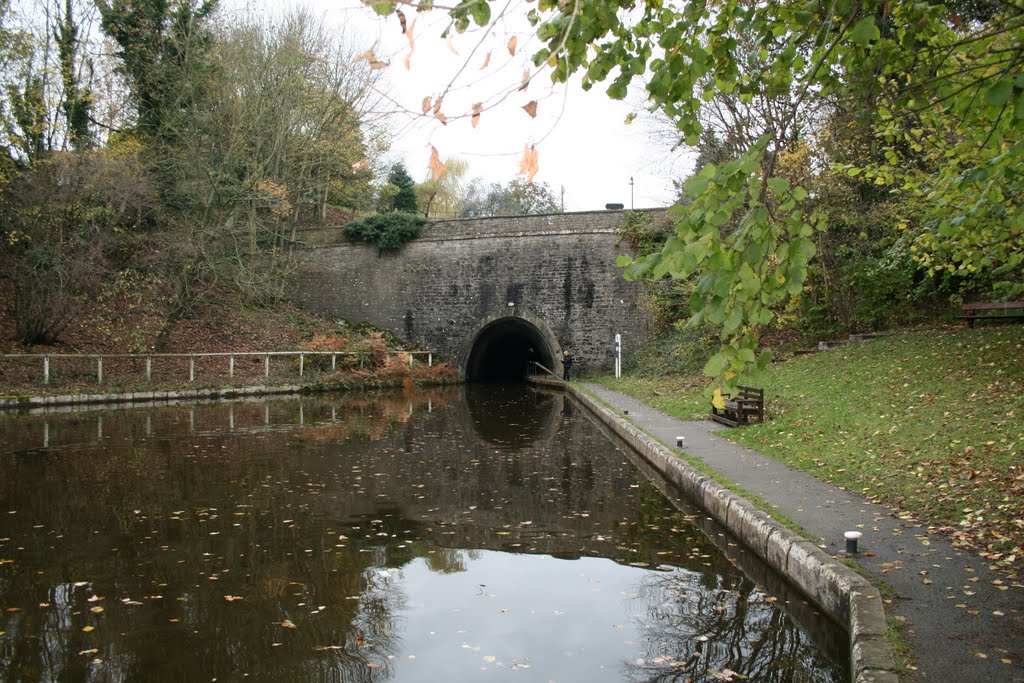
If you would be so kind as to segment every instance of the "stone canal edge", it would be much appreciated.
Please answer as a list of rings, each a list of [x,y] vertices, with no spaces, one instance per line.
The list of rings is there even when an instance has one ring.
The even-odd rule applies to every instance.
[[[856,683],[898,683],[899,678],[886,632],[887,626],[883,605],[877,589],[867,580],[823,551],[814,544],[770,517],[750,502],[686,463],[669,449],[577,387],[567,385],[566,390],[693,501],[701,506],[715,519],[839,623],[846,626],[849,634],[851,678]]]

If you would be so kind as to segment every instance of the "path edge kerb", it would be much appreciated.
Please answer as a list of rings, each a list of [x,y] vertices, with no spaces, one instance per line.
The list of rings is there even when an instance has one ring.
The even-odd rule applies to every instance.
[[[887,622],[879,593],[866,579],[831,557],[815,545],[770,517],[750,502],[689,465],[663,444],[657,441],[577,387],[566,385],[570,393],[692,500],[699,504],[715,519],[839,623],[846,625],[849,634],[851,679],[856,683],[898,683],[899,678],[886,632]]]

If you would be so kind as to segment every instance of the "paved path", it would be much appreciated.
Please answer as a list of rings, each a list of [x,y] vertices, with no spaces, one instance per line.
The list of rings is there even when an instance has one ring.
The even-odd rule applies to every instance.
[[[657,440],[674,448],[678,436],[684,437],[682,450],[714,468],[730,481],[757,496],[812,534],[827,553],[835,555],[845,552],[843,531],[862,530],[857,561],[873,580],[882,579],[896,594],[886,606],[887,615],[905,617],[907,624],[906,635],[916,659],[916,678],[947,683],[1024,683],[1024,585],[988,570],[986,562],[950,546],[941,536],[929,534],[927,527],[899,519],[889,509],[837,488],[821,480],[716,435],[724,426],[708,421],[685,421],[672,418],[630,397],[595,384],[583,383],[583,387]]]

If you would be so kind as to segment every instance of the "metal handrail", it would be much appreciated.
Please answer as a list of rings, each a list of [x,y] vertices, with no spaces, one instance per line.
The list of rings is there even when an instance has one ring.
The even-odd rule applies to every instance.
[[[151,382],[153,359],[172,359],[176,358],[189,360],[189,382],[195,382],[195,358],[222,357],[229,358],[229,377],[235,377],[235,357],[264,357],[264,377],[270,377],[270,357],[275,356],[299,357],[298,375],[302,377],[304,373],[305,361],[306,356],[331,356],[331,371],[336,369],[338,356],[347,356],[362,357],[376,353],[372,351],[295,351],[222,352],[174,353],[112,354],[12,354],[0,353],[0,361],[9,359],[42,360],[43,384],[50,384],[50,359],[87,359],[96,361],[96,380],[98,384],[103,384],[103,360],[111,359],[146,360],[146,380]],[[411,351],[388,349],[384,352],[388,357],[399,354],[408,354],[410,367],[416,355],[426,355],[428,367],[432,367],[433,353],[429,351]]]
[[[532,364],[535,365],[549,374],[556,379],[560,380],[564,379],[556,374],[556,373],[544,366],[540,363],[536,361],[531,361]]]
[[[277,356],[286,355],[293,356],[301,354],[309,356],[314,355],[332,355],[336,356],[351,355],[367,355],[375,353],[374,351],[296,351],[220,352],[166,353],[110,354],[85,353],[75,354],[13,354],[0,352],[0,360],[8,358],[20,359],[65,358],[110,358],[114,359],[151,358],[227,357],[232,356]],[[414,355],[432,355],[431,351],[410,351],[389,349],[385,352],[389,355],[405,354]]]

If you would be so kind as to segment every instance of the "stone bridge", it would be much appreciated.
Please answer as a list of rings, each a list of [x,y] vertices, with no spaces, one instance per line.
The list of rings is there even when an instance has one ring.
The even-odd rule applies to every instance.
[[[559,359],[564,348],[572,351],[580,370],[610,369],[614,364],[614,338],[621,333],[623,355],[646,340],[649,325],[640,283],[627,283],[614,263],[617,256],[630,250],[618,234],[626,219],[626,211],[591,212],[441,221],[426,225],[422,236],[394,252],[380,253],[375,246],[346,243],[336,227],[303,233],[308,249],[301,252],[292,295],[299,305],[321,315],[368,322],[435,352],[453,364],[468,381],[520,379],[535,361],[561,374]],[[663,218],[664,209],[646,211],[654,221]]]

